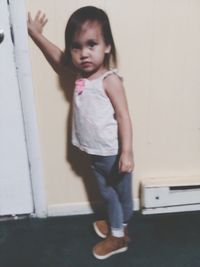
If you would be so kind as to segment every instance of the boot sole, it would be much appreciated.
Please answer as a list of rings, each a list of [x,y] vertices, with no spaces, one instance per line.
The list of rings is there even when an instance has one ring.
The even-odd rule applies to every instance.
[[[94,221],[93,226],[95,231],[98,236],[105,239],[107,236],[108,235],[105,235],[101,232],[99,230],[95,222]]]
[[[128,247],[125,247],[121,248],[117,250],[111,252],[105,255],[98,255],[93,252],[94,257],[101,260],[105,259],[113,255],[124,252],[128,250]]]

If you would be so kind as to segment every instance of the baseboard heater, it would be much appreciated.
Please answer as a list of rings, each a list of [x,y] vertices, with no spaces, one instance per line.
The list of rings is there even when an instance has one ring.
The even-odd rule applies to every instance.
[[[200,210],[200,176],[193,176],[191,177],[183,177],[179,178],[175,177],[169,178],[150,178],[142,180],[141,187],[141,209],[143,214],[167,213],[172,212],[180,212]]]

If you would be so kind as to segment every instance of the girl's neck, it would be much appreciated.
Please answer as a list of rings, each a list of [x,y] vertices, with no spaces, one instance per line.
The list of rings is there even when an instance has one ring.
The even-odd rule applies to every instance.
[[[107,71],[108,71],[108,69],[104,67],[100,69],[95,71],[96,72],[88,73],[81,73],[81,77],[85,78],[89,80],[93,80],[98,78],[102,75]]]

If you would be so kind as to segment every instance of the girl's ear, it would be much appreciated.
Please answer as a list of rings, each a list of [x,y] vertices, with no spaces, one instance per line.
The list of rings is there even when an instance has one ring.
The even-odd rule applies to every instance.
[[[107,45],[105,50],[105,54],[109,54],[111,50],[111,45]]]

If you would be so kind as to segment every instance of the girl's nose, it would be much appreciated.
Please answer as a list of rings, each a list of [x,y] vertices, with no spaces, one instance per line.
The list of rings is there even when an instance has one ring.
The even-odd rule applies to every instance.
[[[81,59],[87,58],[88,56],[88,49],[87,48],[83,48],[81,51]]]

